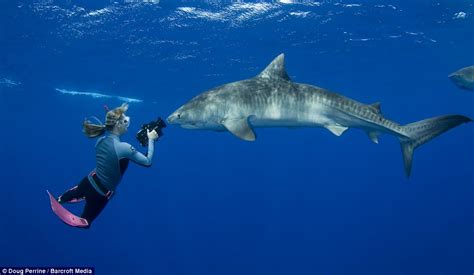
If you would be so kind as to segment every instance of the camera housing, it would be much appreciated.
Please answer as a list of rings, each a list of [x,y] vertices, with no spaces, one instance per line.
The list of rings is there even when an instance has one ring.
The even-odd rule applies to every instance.
[[[140,144],[145,147],[148,145],[148,141],[147,130],[151,131],[154,130],[158,133],[158,138],[162,137],[163,135],[162,129],[167,127],[167,126],[164,120],[160,117],[158,117],[157,120],[150,122],[147,124],[142,125],[136,136],[137,139]]]

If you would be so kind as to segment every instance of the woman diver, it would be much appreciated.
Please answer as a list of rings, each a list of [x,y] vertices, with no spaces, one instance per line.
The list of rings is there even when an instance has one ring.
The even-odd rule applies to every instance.
[[[94,219],[99,215],[113,195],[127,168],[130,160],[140,165],[147,167],[151,167],[154,150],[154,141],[159,137],[155,130],[151,131],[147,130],[148,142],[148,153],[144,155],[136,150],[134,147],[127,143],[120,141],[120,136],[126,133],[130,123],[130,118],[124,114],[128,109],[128,104],[124,103],[120,106],[112,110],[107,110],[105,121],[105,125],[92,123],[91,121],[86,119],[83,124],[83,131],[86,136],[93,138],[103,135],[97,142],[95,146],[96,154],[96,168],[76,186],[70,189],[60,196],[57,200],[60,204],[77,202],[85,199],[86,203],[81,218],[86,220],[86,224],[81,228],[89,228]]]

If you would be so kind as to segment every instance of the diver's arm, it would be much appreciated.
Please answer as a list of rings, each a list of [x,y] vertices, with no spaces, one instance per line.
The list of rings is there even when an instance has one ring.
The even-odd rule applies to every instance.
[[[154,141],[153,139],[149,139],[148,144],[148,151],[146,155],[145,155],[138,151],[130,145],[129,144],[130,149],[127,158],[136,163],[143,166],[150,167],[152,164],[152,160],[154,152]]]
[[[124,157],[125,157],[140,165],[147,166],[145,167],[150,167],[152,163],[152,160],[154,152],[154,142],[158,137],[158,135],[155,130],[151,131],[147,130],[148,142],[148,151],[146,155],[144,155],[136,150],[134,147],[127,143],[121,143],[125,146],[121,146],[129,149],[125,150]]]

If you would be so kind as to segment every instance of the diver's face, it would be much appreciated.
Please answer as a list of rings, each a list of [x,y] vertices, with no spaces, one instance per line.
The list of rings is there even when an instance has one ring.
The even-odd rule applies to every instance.
[[[130,117],[124,115],[123,114],[119,120],[118,119],[117,125],[116,125],[120,133],[121,134],[125,134],[123,133],[127,132],[128,128],[130,124]]]

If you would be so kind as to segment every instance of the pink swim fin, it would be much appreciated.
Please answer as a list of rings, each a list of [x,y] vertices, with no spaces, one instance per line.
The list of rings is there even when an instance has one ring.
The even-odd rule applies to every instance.
[[[73,214],[63,207],[47,189],[47,192],[49,196],[51,204],[51,207],[54,213],[65,223],[71,226],[76,227],[88,227],[89,225],[86,219],[77,216]]]

